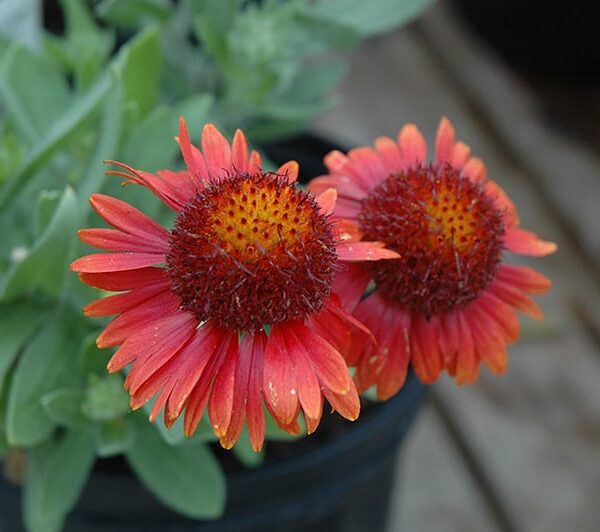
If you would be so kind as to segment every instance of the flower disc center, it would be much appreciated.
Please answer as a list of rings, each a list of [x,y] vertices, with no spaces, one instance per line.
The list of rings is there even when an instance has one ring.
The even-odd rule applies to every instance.
[[[210,185],[189,202],[176,219],[166,260],[173,291],[180,297],[183,308],[192,312],[202,321],[212,319],[224,326],[241,330],[257,330],[265,325],[303,317],[320,309],[330,290],[336,254],[331,225],[311,196],[279,176],[263,173],[254,175],[234,175]]]
[[[368,265],[378,288],[385,297],[426,316],[448,312],[473,300],[484,290],[494,277],[499,263],[502,247],[501,240],[504,230],[502,214],[486,195],[482,186],[472,182],[450,166],[414,167],[399,174],[390,176],[377,187],[363,200],[358,220],[366,240],[379,240],[401,255],[400,259],[376,262]]]

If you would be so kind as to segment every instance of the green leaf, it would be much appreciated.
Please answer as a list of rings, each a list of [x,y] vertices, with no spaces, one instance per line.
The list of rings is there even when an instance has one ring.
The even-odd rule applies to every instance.
[[[12,129],[6,123],[1,133],[0,146],[0,189],[2,184],[21,164],[27,148],[18,140]]]
[[[172,166],[179,148],[173,137],[177,127],[177,120],[172,111],[165,107],[157,107],[133,131],[123,146],[120,158],[135,167],[142,168],[148,171],[154,171]]]
[[[158,499],[176,511],[190,517],[196,518],[215,519],[222,515],[225,503],[225,479],[218,463],[209,448],[205,445],[181,446],[173,447],[164,442],[153,426],[148,423],[142,417],[138,417],[136,442],[126,454],[128,462],[139,477]]]
[[[135,439],[135,434],[132,425],[131,420],[127,418],[123,418],[98,424],[95,426],[94,436],[97,455],[104,458],[122,454],[129,450]]]
[[[4,184],[0,191],[0,212],[4,208],[56,151],[62,147],[72,133],[90,116],[109,91],[113,81],[112,76],[106,75],[101,77],[88,92],[76,101],[55,121],[52,127],[32,151],[31,154],[17,172],[8,180]]]
[[[305,0],[306,13],[312,17],[320,17],[338,24],[342,24],[353,28],[363,36],[370,36],[386,32],[410,22],[419,16],[425,8],[431,4],[433,0],[375,0],[368,2],[361,0],[319,0],[309,2]]]
[[[162,63],[162,52],[160,47],[159,32],[157,27],[150,27],[143,31],[122,48],[118,61],[123,87],[125,102],[135,104],[138,117],[142,118],[156,105],[159,95],[159,86]]]
[[[45,231],[37,241],[22,261],[15,264],[5,278],[4,285],[0,287],[0,299],[9,299],[17,295],[35,288],[39,288],[52,295],[57,295],[61,292],[68,270],[68,264],[72,254],[72,250],[76,237],[76,231],[79,226],[79,209],[76,196],[71,188],[66,188],[58,206]]]
[[[78,187],[80,197],[87,199],[91,194],[101,190],[105,180],[105,170],[102,164],[104,160],[115,159],[120,142],[123,123],[123,114],[122,110],[123,96],[122,83],[115,82],[107,96],[102,109],[96,144],[89,159]]]
[[[348,50],[354,46],[359,42],[361,36],[357,29],[347,25],[339,23],[337,20],[329,19],[325,19],[318,16],[314,16],[307,10],[297,13],[297,20],[300,26],[309,32],[310,38],[318,40],[332,48],[343,51]]]
[[[41,403],[48,417],[58,425],[73,429],[80,429],[84,427],[88,424],[88,420],[83,414],[81,408],[82,402],[84,398],[84,393],[81,389],[73,388],[57,388],[45,394],[41,398]]]
[[[172,167],[176,156],[179,152],[179,147],[173,138],[178,130],[178,116],[183,116],[190,127],[191,134],[199,133],[195,138],[199,138],[201,127],[206,123],[209,110],[213,102],[213,96],[209,94],[200,94],[192,97],[178,103],[174,109],[162,106],[155,109],[135,128],[125,143],[120,154],[120,159],[126,161],[133,166],[152,171]]]
[[[240,9],[241,0],[188,0],[194,23],[194,27],[198,38],[213,57],[217,63],[224,65],[228,60],[228,49],[226,37],[227,33],[233,24]]]
[[[0,95],[3,101],[3,105],[13,120],[15,127],[29,144],[37,143],[44,134],[50,130],[60,115],[70,104],[70,95],[64,78],[52,63],[44,60],[19,44],[15,43],[7,52],[0,70]]]
[[[40,192],[34,222],[36,236],[40,236],[48,226],[62,198],[61,191],[55,190],[44,190]]]
[[[71,68],[75,74],[77,88],[87,88],[99,74],[114,45],[114,36],[112,31],[103,30],[98,27],[85,0],[60,0],[63,10],[66,28],[66,38],[62,40],[63,52],[68,58]]]
[[[232,450],[238,459],[246,466],[252,468],[260,466],[264,461],[264,451],[257,453],[252,448],[247,429],[245,426],[244,430]]]
[[[125,415],[130,411],[129,402],[129,397],[123,386],[123,380],[120,374],[100,376],[91,374],[83,402],[81,405],[81,410],[88,419],[95,421],[110,421],[121,417]]]
[[[76,385],[79,377],[73,370],[76,353],[82,333],[82,318],[67,307],[62,307],[55,312],[51,320],[29,344],[21,357],[14,373],[9,393],[7,409],[7,437],[12,446],[30,446],[39,443],[51,433],[55,424],[46,414],[40,398],[68,379],[69,385]]]
[[[116,26],[130,28],[141,27],[149,23],[159,22],[163,22],[167,20],[170,13],[169,6],[165,0],[103,0],[96,8],[96,13],[105,21]]]
[[[20,350],[27,341],[40,322],[44,315],[44,311],[40,306],[25,302],[16,302],[0,305],[0,394],[2,394],[4,380],[6,375],[12,364],[18,355]]]
[[[78,365],[80,373],[84,378],[88,379],[93,375],[102,376],[106,374],[106,369],[109,358],[112,354],[112,350],[108,349],[99,349],[96,344],[97,332],[86,336],[82,341],[78,357]]]
[[[93,466],[95,455],[92,437],[88,432],[78,431],[69,431],[29,450],[26,471],[23,507],[25,523],[29,532],[49,532],[60,530],[64,518],[77,500]]]
[[[216,441],[216,437],[210,425],[207,421],[205,415],[201,420],[193,436],[189,438],[185,436],[184,429],[184,417],[182,414],[169,429],[166,426],[162,415],[158,415],[156,419],[153,423],[164,442],[171,446],[176,446],[182,444],[194,444],[202,442]],[[144,412],[149,416],[152,410],[156,397],[145,404],[143,408]]]
[[[311,64],[304,68],[302,72],[290,90],[281,97],[282,101],[297,102],[316,102],[322,104],[320,100],[329,95],[342,79],[347,70],[345,61],[338,59],[331,59],[326,61],[322,61]]]

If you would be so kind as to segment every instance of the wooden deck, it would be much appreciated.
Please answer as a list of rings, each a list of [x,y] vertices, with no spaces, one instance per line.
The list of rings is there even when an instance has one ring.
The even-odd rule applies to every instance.
[[[478,384],[460,389],[447,379],[437,383],[403,454],[390,532],[505,531],[600,531],[600,208],[600,166],[598,129],[600,94],[595,99],[595,115],[590,116],[577,95],[562,91],[561,101],[595,124],[595,130],[571,122],[569,128],[556,126],[560,121],[547,106],[541,88],[521,80],[490,53],[461,23],[442,0],[419,21],[405,30],[365,43],[352,58],[352,66],[341,92],[344,103],[315,124],[315,130],[346,145],[370,144],[378,134],[394,135],[404,122],[415,121],[431,141],[441,114],[452,119],[460,136],[486,161],[491,176],[507,190],[520,209],[524,226],[559,244],[559,253],[543,260],[525,260],[553,279],[553,292],[539,300],[547,318],[541,323],[523,319],[522,340],[511,349],[508,374],[499,380],[485,372]]]

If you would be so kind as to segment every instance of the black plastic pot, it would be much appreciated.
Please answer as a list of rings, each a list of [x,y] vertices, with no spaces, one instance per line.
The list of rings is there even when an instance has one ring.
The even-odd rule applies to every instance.
[[[99,470],[94,472],[77,506],[68,519],[65,530],[71,532],[135,532],[139,531],[200,532],[309,532],[384,532],[386,525],[399,447],[414,419],[424,394],[424,388],[412,374],[402,392],[388,402],[369,406],[361,420],[353,424],[344,423],[344,431],[325,442],[315,440],[315,445],[291,458],[274,460],[255,470],[239,469],[228,474],[228,501],[224,518],[214,521],[193,521],[176,514],[155,500],[133,475]],[[0,530],[14,532],[22,530],[20,511],[20,490],[3,480],[0,484]],[[306,440],[284,445],[306,445]]]
[[[402,391],[386,403],[369,404],[364,408],[359,421],[351,424],[336,415],[330,416],[326,414],[317,432],[308,438],[292,442],[266,443],[266,463],[258,469],[231,468],[231,454],[220,454],[229,470],[227,474],[227,505],[224,517],[215,521],[194,521],[175,513],[156,500],[130,471],[125,462],[98,463],[76,507],[68,518],[65,530],[69,532],[146,532],[153,531],[188,532],[383,532],[386,527],[395,471],[401,444],[418,411],[425,389],[411,373]],[[326,171],[322,164],[323,156],[336,147],[324,140],[305,135],[286,141],[262,146],[269,158],[278,165],[295,158],[300,164],[302,182]],[[20,490],[6,482],[0,475],[0,532],[19,532],[23,530],[20,503]]]

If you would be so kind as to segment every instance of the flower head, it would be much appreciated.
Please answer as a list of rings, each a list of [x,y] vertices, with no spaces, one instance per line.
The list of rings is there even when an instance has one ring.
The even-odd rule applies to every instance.
[[[358,360],[357,346],[350,346],[349,337],[359,335],[363,346],[372,341],[369,331],[341,308],[332,288],[333,274],[343,260],[375,260],[398,256],[378,242],[357,242],[355,225],[330,219],[337,198],[334,190],[325,191],[316,197],[295,187],[298,165],[291,161],[273,173],[263,172],[259,153],[249,152],[244,134],[238,130],[231,145],[213,125],[204,126],[201,151],[192,145],[183,119],[178,140],[187,168],[184,172],[160,171],[154,175],[113,161],[121,170],[107,172],[148,188],[177,214],[170,232],[129,204],[97,193],[90,198],[93,209],[115,229],[83,229],[79,236],[85,243],[110,252],[84,256],[70,265],[87,285],[121,293],[92,302],[84,310],[90,316],[118,315],[97,338],[99,347],[120,346],[107,366],[112,373],[132,364],[124,385],[131,395],[131,408],[139,408],[156,394],[151,420],[164,408],[165,424],[170,427],[183,412],[185,433],[193,434],[207,405],[210,421],[224,448],[234,445],[246,421],[254,449],[262,447],[265,429],[263,403],[282,429],[296,433],[301,409],[309,432],[315,431],[322,414],[324,397],[344,417],[355,420],[359,412],[358,394],[348,373],[346,361]]]
[[[443,117],[438,130],[434,162],[427,162],[425,141],[415,125],[406,125],[395,140],[385,137],[377,138],[374,148],[363,147],[352,150],[346,155],[335,150],[324,159],[330,174],[313,179],[309,187],[315,193],[334,186],[339,193],[334,215],[356,222],[364,239],[380,241],[400,255],[394,260],[351,265],[339,274],[334,285],[347,309],[370,328],[378,341],[375,349],[365,353],[359,364],[355,380],[360,390],[377,383],[379,398],[386,398],[397,392],[404,383],[409,361],[422,382],[433,382],[445,368],[461,385],[478,379],[480,361],[485,362],[493,372],[500,374],[506,370],[506,346],[515,341],[519,333],[516,309],[537,319],[541,317],[541,310],[527,295],[546,292],[551,282],[530,268],[503,264],[502,251],[537,256],[552,253],[557,247],[520,228],[515,206],[496,183],[486,178],[486,170],[482,160],[471,156],[468,145],[456,141],[453,126]],[[362,297],[370,283],[374,288],[367,297]]]

